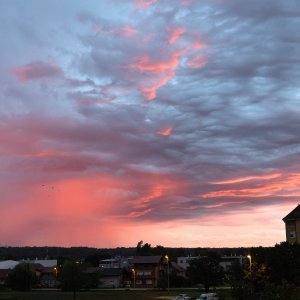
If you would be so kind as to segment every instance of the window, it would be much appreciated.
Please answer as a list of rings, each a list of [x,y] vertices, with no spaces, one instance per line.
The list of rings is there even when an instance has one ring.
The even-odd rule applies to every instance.
[[[291,238],[295,238],[296,236],[296,232],[295,231],[291,231],[290,233],[289,231],[289,237]]]
[[[152,285],[153,281],[152,283],[152,280],[146,280],[146,285]]]

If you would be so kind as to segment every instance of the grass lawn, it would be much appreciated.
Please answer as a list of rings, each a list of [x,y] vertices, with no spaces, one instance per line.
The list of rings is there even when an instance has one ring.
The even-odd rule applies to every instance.
[[[199,297],[200,292],[196,290],[173,290],[169,291],[147,290],[106,290],[101,290],[99,291],[94,291],[80,292],[76,293],[76,300],[145,300],[156,299],[161,296],[175,296],[183,293],[188,295],[192,297]],[[68,292],[54,291],[47,291],[35,290],[37,291],[25,292],[3,291],[0,292],[0,299],[11,300],[73,300],[73,294]],[[220,292],[225,296],[225,300],[232,300],[229,296],[229,291]]]

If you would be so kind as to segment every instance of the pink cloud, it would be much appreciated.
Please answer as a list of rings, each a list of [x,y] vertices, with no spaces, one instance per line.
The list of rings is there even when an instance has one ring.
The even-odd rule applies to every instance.
[[[200,36],[198,35],[197,35],[193,43],[193,48],[195,49],[206,48],[207,46],[202,40]]]
[[[111,103],[111,100],[103,99],[86,98],[81,98],[76,100],[78,104],[86,105],[103,104],[107,104]]]
[[[205,66],[208,62],[208,60],[201,54],[199,54],[197,55],[192,58],[188,60],[187,59],[186,65],[191,68],[201,68]]]
[[[174,52],[169,59],[163,60],[156,60],[146,55],[141,57],[137,59],[135,63],[127,65],[127,67],[131,69],[142,73],[146,75],[145,79],[142,82],[140,89],[143,94],[147,100],[151,100],[155,99],[157,94],[157,90],[161,87],[167,84],[171,78],[175,77],[175,70],[179,63],[181,56],[185,51],[181,50],[180,51]]]
[[[124,37],[130,37],[138,33],[139,31],[136,29],[128,25],[127,25],[114,29],[110,29],[108,30],[101,28],[98,27],[94,30],[98,33],[106,33],[120,35]]]
[[[42,62],[33,62],[33,63],[22,66],[17,67],[11,70],[11,72],[18,80],[22,82],[26,82],[32,80],[47,79],[51,79],[62,76],[63,72],[62,71],[58,66],[54,64],[50,64]]]
[[[231,198],[244,197],[254,198],[261,197],[300,197],[300,189],[298,185],[300,178],[300,174],[298,173],[285,175],[284,177],[276,173],[277,174],[263,176],[259,177],[259,176],[246,177],[239,179],[229,180],[221,182],[220,184],[229,185],[246,182],[249,183],[247,187],[242,186],[233,188],[223,189],[216,191],[206,193],[200,196],[204,198],[212,198],[233,197]]]
[[[182,4],[188,6],[192,4],[193,0],[181,0]]]
[[[179,27],[181,28],[176,28],[172,31],[171,35],[168,40],[169,44],[173,44],[175,42],[186,32],[186,28]]]
[[[281,176],[283,174],[279,173],[275,173],[275,174],[266,175],[258,176],[249,176],[232,179],[222,181],[212,182],[210,183],[213,184],[218,184],[216,185],[223,184],[233,184],[242,182],[246,181],[255,180],[265,180],[277,178]]]
[[[128,67],[141,71],[141,72],[146,71],[157,73],[163,73],[171,69],[175,69],[177,66],[179,62],[180,57],[178,53],[174,53],[169,60],[163,61],[156,61],[146,55],[138,59],[136,63],[129,64]]]
[[[150,101],[155,99],[157,95],[157,90],[168,83],[170,79],[174,77],[175,75],[176,74],[172,71],[169,71],[165,76],[161,78],[156,80],[156,83],[149,87],[150,86],[146,87],[148,86],[141,87],[141,91],[145,97],[146,99]]]
[[[138,33],[139,31],[134,28],[130,26],[124,26],[119,29],[119,30],[122,34],[123,35],[127,37],[128,37],[132,36]]]
[[[159,1],[157,0],[136,0],[135,3],[136,3],[136,7],[140,9],[145,9],[152,5],[153,4]]]
[[[172,134],[173,130],[173,127],[169,127],[167,128],[166,128],[157,132],[157,134],[164,136],[168,136]]]

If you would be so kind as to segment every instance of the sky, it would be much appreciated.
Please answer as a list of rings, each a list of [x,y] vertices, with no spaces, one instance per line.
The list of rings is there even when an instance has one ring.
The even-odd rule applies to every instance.
[[[283,1],[279,0],[89,0],[13,0],[0,2],[0,48],[0,245],[73,246],[111,247],[136,245],[140,240],[155,245],[174,247],[230,247],[271,246],[285,240],[283,217],[298,205],[300,194],[300,2],[296,0]]]

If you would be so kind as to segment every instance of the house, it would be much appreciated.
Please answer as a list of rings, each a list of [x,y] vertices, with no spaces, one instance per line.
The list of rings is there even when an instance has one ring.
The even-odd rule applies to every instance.
[[[57,267],[57,260],[55,259],[35,259],[33,260],[22,260],[19,262],[23,262],[33,264],[39,264],[44,267],[48,268],[53,267],[51,268]]]
[[[123,269],[121,268],[103,268],[99,270],[100,276],[100,287],[105,288],[118,288],[123,287]]]
[[[169,269],[171,275],[172,274],[177,276],[184,277],[185,277],[185,272],[186,270],[181,266],[177,263],[172,261],[170,261],[170,266],[169,264],[170,271]]]
[[[128,258],[120,257],[114,257],[116,258],[100,260],[99,263],[99,267],[102,268],[123,268],[127,267],[129,263],[129,259]]]
[[[141,288],[150,288],[157,287],[158,281],[160,277],[165,275],[166,271],[166,259],[162,256],[136,256],[131,260],[132,266],[132,287]]]
[[[238,263],[242,264],[245,259],[245,257],[243,256],[223,256],[220,258],[220,262],[219,264],[223,269],[224,271],[228,271],[231,266],[234,262],[238,262]],[[177,264],[185,270],[189,267],[191,261],[200,258],[198,257],[193,257],[190,256],[186,257],[178,257],[177,260]]]
[[[300,244],[300,206],[298,203],[298,206],[287,215],[283,218],[284,224],[285,222],[286,236],[286,241],[290,243],[290,244],[294,244],[296,243]]]
[[[231,266],[235,263],[240,263],[238,264],[242,265],[246,258],[245,256],[222,256],[221,259],[220,263],[219,263],[221,267],[222,267],[225,272],[229,271]]]
[[[15,266],[19,264],[19,262],[18,261],[10,260],[6,260],[4,261],[0,261],[0,286],[5,284],[5,281],[8,274],[10,270],[14,268]]]
[[[185,270],[189,267],[190,263],[190,261],[196,259],[200,257],[196,257],[188,256],[186,257],[178,257],[177,260],[177,264]]]
[[[106,267],[102,268],[96,267],[87,267],[83,272],[90,277],[89,281],[93,286],[91,287],[98,288],[96,287],[107,288],[118,288],[123,287],[123,274],[124,270],[121,268],[110,268]]]
[[[52,268],[53,267],[50,267],[46,268],[42,268],[39,277],[39,282],[41,286],[41,287],[48,288],[53,288],[57,286],[58,284],[56,273],[56,269]]]
[[[5,285],[5,282],[7,277],[10,270],[11,269],[0,269],[0,286]]]

